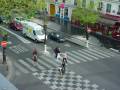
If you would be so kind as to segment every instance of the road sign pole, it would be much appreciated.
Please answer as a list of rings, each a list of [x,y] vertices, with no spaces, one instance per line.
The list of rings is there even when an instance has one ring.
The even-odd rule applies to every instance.
[[[3,48],[3,63],[2,61],[3,64],[6,63],[6,56],[5,49],[6,51],[7,42],[6,41],[2,41],[1,44],[1,45]]]
[[[4,46],[3,49],[3,63],[2,61],[3,64],[6,63],[6,51],[5,53],[6,48]]]

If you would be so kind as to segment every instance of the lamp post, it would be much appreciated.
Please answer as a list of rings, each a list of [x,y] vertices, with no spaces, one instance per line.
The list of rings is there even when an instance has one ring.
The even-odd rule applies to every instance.
[[[87,39],[86,45],[87,49],[89,47],[88,43],[89,45],[89,34],[91,31],[92,30],[88,27],[87,26],[86,35],[86,41]]]
[[[47,13],[46,8],[43,13],[44,13],[43,16],[44,20],[43,18],[43,27],[45,32],[44,45],[44,54],[48,54],[50,52],[47,51],[47,47],[46,43],[47,39],[47,21],[48,23],[47,17]]]

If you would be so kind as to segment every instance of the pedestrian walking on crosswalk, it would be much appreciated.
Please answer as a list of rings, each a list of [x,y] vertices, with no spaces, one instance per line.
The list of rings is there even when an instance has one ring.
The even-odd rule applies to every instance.
[[[58,47],[57,46],[54,50],[55,55],[56,59],[57,57],[60,52],[60,48]]]
[[[65,59],[63,59],[62,63],[61,67],[62,65],[62,74],[65,74],[66,67],[66,63]]]
[[[67,64],[67,59],[68,59],[66,51],[64,54],[63,52],[63,61],[64,59]]]
[[[38,65],[37,64],[37,56],[38,54],[36,48],[33,49],[33,54],[32,59],[34,63],[34,66]]]

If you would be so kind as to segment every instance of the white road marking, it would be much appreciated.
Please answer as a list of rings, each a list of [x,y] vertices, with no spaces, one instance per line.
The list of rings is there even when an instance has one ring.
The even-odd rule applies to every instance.
[[[40,59],[38,57],[38,62],[44,65],[44,66],[48,68],[52,68],[53,67],[49,65]]]
[[[22,59],[18,60],[19,62],[28,68],[28,69],[33,71],[34,72],[38,70],[36,69],[32,66],[31,66],[26,62],[23,60]]]
[[[99,54],[105,57],[111,57],[100,52],[93,49],[89,49],[89,50]]]
[[[22,72],[26,74],[30,72],[17,63],[15,63],[15,67],[17,68]]]
[[[87,53],[80,50],[77,51],[85,55],[86,55],[95,59],[100,59]]]
[[[79,62],[80,60],[84,62],[86,62],[88,61],[72,53],[68,52],[67,51],[68,55],[70,55],[72,57],[76,58]]]
[[[27,61],[33,65],[34,63],[32,59],[28,58],[26,58]],[[45,69],[47,69],[42,66],[40,65],[39,64],[38,62],[37,66],[40,70]]]
[[[86,56],[75,51],[72,51],[72,53],[76,54],[76,55],[84,58],[85,59],[92,61],[93,59],[90,58]]]
[[[82,49],[82,51],[86,52],[93,55],[94,56],[96,56],[100,58],[105,58],[102,56],[98,55],[98,54],[91,51],[90,50]]]

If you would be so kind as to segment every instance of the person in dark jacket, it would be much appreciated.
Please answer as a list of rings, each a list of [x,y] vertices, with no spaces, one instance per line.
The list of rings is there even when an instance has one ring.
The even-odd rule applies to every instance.
[[[58,47],[57,46],[54,50],[55,56],[57,59],[58,53],[60,53],[60,48]]]

